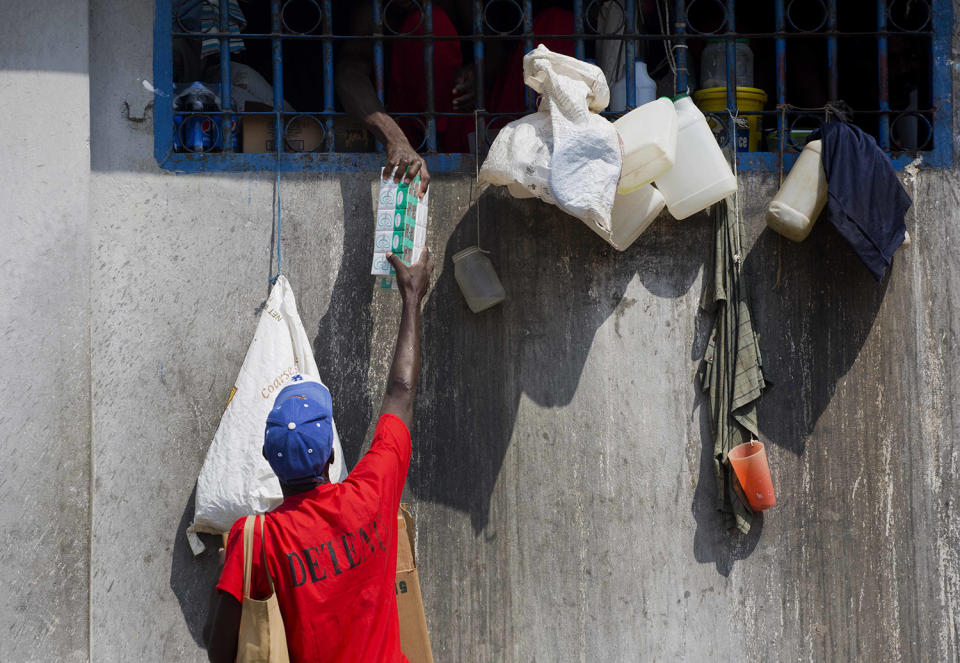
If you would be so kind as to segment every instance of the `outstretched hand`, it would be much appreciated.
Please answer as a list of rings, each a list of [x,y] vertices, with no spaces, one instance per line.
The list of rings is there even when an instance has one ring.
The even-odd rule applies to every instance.
[[[402,181],[408,184],[412,183],[416,176],[420,175],[420,186],[416,194],[420,199],[425,195],[430,181],[430,175],[424,160],[409,143],[402,133],[400,138],[388,141],[386,147],[386,167],[388,175],[392,173],[394,181],[398,183]]]
[[[387,259],[396,271],[397,281],[402,299],[406,302],[410,301],[419,304],[427,291],[434,266],[433,259],[428,248],[424,247],[419,260],[412,265],[406,266],[398,255],[391,253],[387,253]]]

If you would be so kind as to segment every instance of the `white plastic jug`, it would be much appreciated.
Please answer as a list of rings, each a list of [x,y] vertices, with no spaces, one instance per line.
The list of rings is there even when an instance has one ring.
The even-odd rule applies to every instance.
[[[614,125],[621,137],[623,149],[623,164],[617,194],[624,194],[643,187],[673,167],[676,153],[678,118],[677,113],[672,102],[666,98],[660,98],[637,108],[615,121]]]
[[[665,202],[660,192],[651,185],[647,184],[629,193],[616,195],[611,217],[611,234],[607,241],[615,248],[620,251],[625,251],[649,226],[664,208]]]
[[[586,224],[612,246],[619,251],[625,251],[649,226],[664,208],[665,204],[663,197],[653,186],[648,184],[629,193],[616,195],[611,215],[611,230],[607,232],[594,224]]]
[[[766,223],[773,230],[794,242],[801,242],[809,235],[827,201],[827,183],[825,173],[821,160],[821,140],[815,140],[806,145],[768,208],[766,215]]]
[[[490,260],[478,246],[471,246],[453,255],[452,260],[454,264],[454,276],[472,312],[478,313],[502,302],[505,298],[505,292]]]
[[[678,118],[677,146],[673,168],[655,179],[655,184],[665,199],[667,208],[676,219],[683,219],[692,215],[736,192],[737,181],[704,116],[689,96],[683,95],[674,102]]]

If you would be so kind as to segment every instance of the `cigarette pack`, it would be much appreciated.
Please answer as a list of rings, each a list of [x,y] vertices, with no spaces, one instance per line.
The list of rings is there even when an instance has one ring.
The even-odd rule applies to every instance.
[[[395,183],[386,170],[382,168],[376,215],[374,250],[371,273],[378,277],[379,287],[383,289],[398,289],[395,278],[395,271],[386,258],[388,251],[399,255],[405,264],[410,265],[418,260],[425,245],[429,202],[429,192],[421,199],[414,194],[419,189],[420,179],[417,175],[411,183]]]

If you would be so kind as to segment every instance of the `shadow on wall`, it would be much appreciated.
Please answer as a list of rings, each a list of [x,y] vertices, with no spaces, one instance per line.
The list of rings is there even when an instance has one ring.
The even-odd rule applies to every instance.
[[[771,384],[760,401],[758,415],[761,434],[773,444],[801,455],[821,416],[831,402],[839,382],[851,368],[870,334],[882,303],[895,264],[881,283],[877,283],[849,246],[826,219],[821,219],[805,242],[795,243],[782,238],[770,229],[764,230],[747,256],[744,268],[750,280],[755,324],[760,331],[765,375]],[[777,287],[778,255],[781,278]]]
[[[170,586],[179,603],[180,609],[193,639],[201,647],[206,648],[216,593],[215,586],[219,578],[220,566],[217,551],[220,546],[220,537],[204,534],[200,535],[208,549],[199,556],[194,556],[187,541],[186,530],[192,521],[195,510],[195,487],[186,505],[176,531],[171,561],[170,576]]]
[[[469,311],[455,281],[451,255],[477,242],[476,207],[471,205],[453,229],[445,248],[443,262],[437,264],[434,286],[424,311],[423,355],[415,447],[407,484],[417,498],[442,504],[470,514],[474,531],[482,532],[488,521],[491,497],[513,430],[521,393],[543,407],[565,406],[573,399],[595,332],[617,308],[630,281],[636,275],[656,297],[682,297],[696,279],[708,254],[709,225],[686,222],[686,232],[677,234],[670,221],[659,220],[626,253],[617,252],[579,222],[534,200],[516,200],[503,193],[489,192],[481,200],[481,245],[488,249],[508,294],[505,303],[477,315]],[[349,237],[327,311],[320,321],[314,347],[321,373],[335,395],[334,407],[348,466],[352,467],[358,460],[361,446],[375,407],[366,384],[372,336],[372,287],[356,287],[368,281],[374,229],[369,222],[371,201],[366,187],[343,187],[345,237]],[[433,238],[449,228],[438,218],[431,221]],[[442,203],[435,197],[433,214],[442,214]]]
[[[370,269],[374,235],[372,204],[369,186],[343,186],[341,181],[340,190],[344,221],[342,257],[327,310],[319,321],[313,347],[319,373],[332,394],[335,419],[348,470],[352,469],[359,460],[361,447],[373,414],[373,405],[367,382],[373,334],[373,316],[372,312],[373,288]]]
[[[744,273],[749,286],[754,324],[759,333],[765,375],[770,384],[758,404],[759,427],[763,440],[802,456],[817,423],[834,396],[838,382],[850,370],[871,331],[889,281],[889,275],[879,285],[828,221],[822,220],[804,243],[794,243],[765,228],[744,260]],[[699,475],[692,506],[697,528],[694,539],[694,554],[699,563],[714,563],[719,574],[728,577],[735,561],[748,557],[758,544],[763,525],[763,513],[757,514],[748,536],[727,532],[716,512],[716,484],[712,459],[713,443],[707,398],[701,392],[697,398],[702,442]],[[700,313],[691,357],[700,360],[713,322],[713,315]]]
[[[419,499],[436,502],[470,514],[473,530],[479,534],[488,523],[491,498],[513,431],[522,393],[543,408],[567,406],[575,394],[596,330],[618,309],[628,284],[639,272],[645,283],[655,283],[659,296],[680,297],[695,279],[700,265],[688,252],[666,250],[666,233],[659,231],[645,235],[639,246],[624,253],[616,252],[581,223],[534,200],[517,200],[501,193],[481,197],[481,246],[488,248],[508,295],[505,303],[476,315],[468,309],[455,281],[451,255],[476,243],[476,206],[469,208],[446,241],[445,258],[425,310],[423,368],[417,432],[419,442],[409,476],[409,487]]]

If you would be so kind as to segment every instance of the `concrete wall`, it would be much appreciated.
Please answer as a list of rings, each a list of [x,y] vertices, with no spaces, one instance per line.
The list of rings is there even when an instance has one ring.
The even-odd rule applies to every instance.
[[[748,275],[770,389],[761,401],[760,424],[773,467],[779,502],[744,538],[722,532],[715,514],[707,416],[694,377],[711,322],[697,307],[712,254],[712,224],[704,214],[679,223],[664,216],[626,253],[615,253],[579,223],[536,203],[487,193],[480,201],[481,234],[509,294],[505,305],[476,316],[467,311],[454,282],[450,254],[475,242],[477,212],[466,176],[436,177],[429,240],[440,265],[425,312],[423,376],[407,492],[417,518],[417,549],[434,650],[438,661],[858,660],[943,661],[960,659],[960,523],[955,514],[958,487],[960,286],[958,172],[923,172],[907,186],[916,203],[907,220],[914,244],[897,256],[890,278],[878,286],[826,223],[801,245],[780,240],[763,225],[762,209],[777,188],[774,176],[743,176]],[[201,661],[208,596],[217,572],[215,556],[191,557],[183,532],[192,515],[193,485],[267,293],[273,246],[271,175],[177,175],[157,170],[152,154],[151,96],[139,82],[152,76],[152,2],[90,2],[89,115],[85,90],[66,98],[90,124],[89,170],[81,167],[87,149],[68,131],[69,159],[5,137],[0,173],[20,224],[3,224],[3,266],[16,295],[4,312],[4,384],[30,384],[28,400],[7,393],[1,430],[19,449],[3,467],[0,491],[17,508],[4,511],[3,578],[17,597],[0,611],[9,633],[2,660]],[[374,185],[370,175],[283,176],[285,267],[327,381],[350,465],[369,444],[399,313],[395,295],[376,291],[368,274]],[[0,72],[0,88],[19,95],[31,80],[63,77],[35,63],[25,75],[15,65]],[[64,101],[53,84],[38,96],[37,107]],[[78,412],[40,405],[59,396]]]
[[[86,661],[88,624],[90,400],[90,268],[88,199],[89,187],[89,106],[87,68],[87,3],[41,1],[32,3],[0,2],[0,193],[0,274],[5,290],[0,310],[0,382],[3,386],[0,431],[4,452],[0,480],[0,583],[5,598],[0,613],[4,636],[0,641],[0,661]]]

